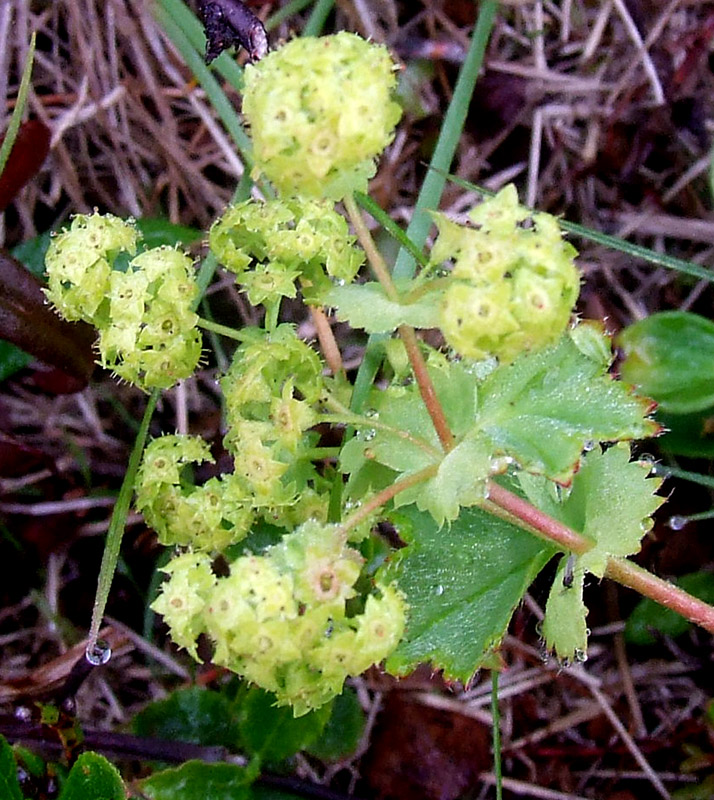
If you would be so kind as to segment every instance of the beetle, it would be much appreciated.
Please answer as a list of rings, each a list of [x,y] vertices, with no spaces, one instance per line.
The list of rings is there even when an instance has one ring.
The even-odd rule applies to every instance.
[[[226,49],[232,46],[243,46],[252,61],[258,61],[268,53],[267,33],[260,19],[239,0],[198,0],[198,9],[205,31],[207,39],[205,61],[208,65]]]

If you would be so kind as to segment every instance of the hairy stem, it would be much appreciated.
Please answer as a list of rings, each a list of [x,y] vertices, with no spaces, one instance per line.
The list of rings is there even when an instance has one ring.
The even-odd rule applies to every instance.
[[[434,476],[438,470],[438,465],[433,465],[397,481],[375,495],[368,501],[363,504],[352,514],[343,521],[341,525],[342,532],[345,534],[369,517],[374,511],[383,506],[396,495],[405,490]]]
[[[343,372],[343,366],[342,357],[333,332],[326,315],[322,308],[315,306],[308,306],[313,322],[324,358],[333,375],[337,375]]]
[[[414,329],[407,325],[401,325],[398,331],[406,349],[422,399],[434,425],[438,437],[445,452],[449,452],[454,447],[454,438],[428,372]],[[344,199],[344,204],[361,245],[364,249],[371,267],[389,299],[394,302],[400,302],[399,295],[383,258],[375,243],[353,196],[350,195]]]
[[[714,607],[689,594],[671,583],[656,576],[626,559],[609,557],[605,576],[632,589],[662,605],[676,611],[690,621],[714,634]],[[565,550],[581,555],[593,547],[593,542],[536,508],[526,501],[495,483],[489,482],[488,502],[497,508],[493,511],[501,509],[533,531]]]
[[[608,559],[605,576],[623,585],[633,589],[642,595],[651,599],[660,604],[677,612],[690,621],[702,627],[711,633],[714,633],[714,607],[691,595],[671,583],[656,576],[632,562],[625,559],[612,557]]]
[[[533,531],[567,551],[582,555],[594,546],[588,539],[540,510],[524,499],[491,481],[488,486],[488,501],[503,510]]]

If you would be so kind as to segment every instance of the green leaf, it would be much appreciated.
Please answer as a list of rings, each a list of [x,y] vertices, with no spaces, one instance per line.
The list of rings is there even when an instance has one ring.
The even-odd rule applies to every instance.
[[[491,473],[492,462],[491,451],[483,440],[475,439],[465,439],[444,456],[439,465],[436,476],[397,495],[395,499],[395,508],[414,502],[420,510],[429,511],[436,522],[441,526],[447,520],[455,520],[459,515],[460,507],[477,505],[485,499],[486,491],[486,480]]]
[[[285,760],[301,750],[305,749],[320,736],[330,716],[331,704],[327,704],[298,718],[294,718],[292,708],[283,706],[277,708],[274,695],[256,687],[252,687],[241,700],[239,711],[239,722],[242,741],[246,749],[264,762],[274,764]]]
[[[205,235],[200,229],[172,223],[165,219],[159,218],[141,218],[136,221],[136,226],[142,235],[141,248],[146,249],[163,245],[172,246],[180,245],[186,247],[201,240]]]
[[[337,696],[333,702],[331,715],[319,738],[307,747],[307,752],[325,762],[334,762],[346,757],[356,751],[365,729],[366,721],[365,713],[354,690],[346,686],[341,695]]]
[[[565,493],[561,503],[554,502],[551,487],[544,479],[524,474],[518,478],[530,502],[592,540],[594,547],[579,558],[579,563],[583,569],[603,578],[608,556],[624,557],[639,552],[641,539],[651,527],[650,517],[662,503],[664,499],[653,494],[661,484],[661,478],[648,478],[651,464],[635,461],[631,462],[628,444],[621,443],[603,452],[597,448],[586,454],[569,492]]]
[[[566,578],[569,556],[564,556],[561,560],[547,602],[541,634],[548,652],[555,652],[564,663],[572,661],[584,661],[587,650],[587,630],[586,623],[587,609],[583,601],[584,570],[578,559],[572,567],[572,575]]]
[[[439,293],[434,291],[421,295],[415,301],[401,303],[390,300],[379,283],[371,282],[364,284],[353,284],[342,286],[335,286],[324,296],[324,303],[336,307],[338,319],[349,322],[352,327],[362,329],[369,333],[391,332],[403,324],[411,325],[416,328],[438,328],[440,323]]]
[[[642,598],[627,620],[625,628],[625,637],[628,642],[639,645],[648,645],[656,643],[657,639],[655,633],[665,636],[678,637],[693,627],[691,623],[672,609],[666,608],[648,598]],[[701,571],[682,576],[675,582],[679,587],[705,602],[714,603],[714,573]]]
[[[714,322],[690,312],[668,311],[654,314],[625,328],[616,341],[626,354],[620,370],[623,380],[636,385],[640,391],[656,400],[663,410],[679,414],[700,411],[714,404]]]
[[[192,687],[173,691],[168,698],[153,702],[136,715],[132,724],[134,732],[139,736],[187,742],[208,746],[222,746],[234,751],[239,747],[240,733],[232,702],[223,694],[198,687]]]
[[[123,783],[117,770],[105,757],[93,752],[86,752],[79,756],[70,772],[59,796],[59,800],[114,800],[125,800],[126,792]]]
[[[482,500],[487,478],[504,470],[511,460],[524,469],[566,484],[579,466],[582,451],[595,442],[648,437],[659,431],[658,425],[646,416],[650,409],[650,401],[631,395],[629,388],[607,375],[609,344],[595,326],[581,324],[576,341],[568,334],[554,347],[535,353],[526,353],[510,365],[455,363],[431,353],[427,367],[457,445],[445,456],[416,385],[393,386],[384,391],[373,391],[368,399],[372,410],[358,436],[343,448],[339,467],[350,475],[347,491],[354,497],[370,486],[375,492],[399,478],[432,467],[437,471],[434,477],[397,495],[396,506],[416,502],[420,510],[429,510],[439,523],[457,518],[460,507],[477,504]],[[379,471],[377,465],[388,468],[391,472]]]
[[[12,749],[4,737],[0,734],[0,797],[4,800],[22,800],[22,795],[17,776],[17,766]]]
[[[553,347],[535,353],[525,354],[510,365],[499,367],[486,378],[480,391],[480,399],[475,425],[490,437],[495,449],[515,459],[522,468],[563,483],[570,481],[578,465],[581,452],[589,443],[643,438],[654,435],[659,431],[658,425],[646,416],[650,410],[649,401],[630,394],[628,387],[610,378],[601,360],[591,358],[581,351],[569,334]]]
[[[523,530],[479,509],[464,509],[453,524],[441,530],[430,516],[410,507],[394,515],[399,535],[408,545],[397,553],[382,580],[397,580],[400,588],[406,594],[409,608],[405,638],[387,661],[387,670],[397,674],[406,674],[422,662],[430,662],[435,668],[444,670],[448,678],[468,681],[476,670],[486,662],[503,637],[513,612],[533,579],[555,552],[553,548]]]
[[[151,800],[249,800],[252,796],[250,785],[252,777],[245,768],[230,764],[207,763],[199,761],[191,760],[178,767],[155,773],[141,782],[142,793]]]

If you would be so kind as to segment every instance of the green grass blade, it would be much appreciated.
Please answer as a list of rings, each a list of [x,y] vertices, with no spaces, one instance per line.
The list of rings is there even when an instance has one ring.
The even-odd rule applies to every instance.
[[[17,99],[0,151],[0,174],[2,174],[18,133],[27,100],[34,60],[36,35],[33,31],[30,42],[26,61],[24,66]]]
[[[301,11],[306,7],[314,2],[314,0],[292,0],[269,17],[265,24],[266,30],[270,31],[279,26],[282,22]]]
[[[87,646],[87,654],[93,653],[97,645],[97,641],[117,563],[126,522],[134,490],[134,485],[148,433],[150,422],[160,394],[160,390],[155,390],[150,396],[144,413],[139,431],[135,440],[127,468],[112,515],[107,535],[100,569]]]
[[[318,36],[322,31],[326,20],[334,5],[334,0],[317,0],[309,18],[303,30],[302,36]]]
[[[479,14],[464,64],[459,74],[450,105],[446,114],[430,164],[434,169],[430,170],[423,184],[406,234],[416,248],[421,248],[425,243],[431,223],[427,209],[437,209],[446,180],[443,171],[448,171],[457,148],[473,91],[481,66],[485,50],[492,28],[498,4],[495,0],[484,0],[479,7]],[[373,334],[369,339],[364,359],[356,377],[351,408],[355,411],[361,410],[381,362],[381,356],[377,357],[370,351],[380,348],[380,344],[386,338],[386,334]],[[410,250],[402,248],[399,253],[393,273],[394,277],[410,277],[415,273],[416,261]]]
[[[422,266],[426,266],[429,260],[425,253],[412,242],[407,235],[371,197],[360,192],[355,192],[355,199],[360,206],[366,211],[399,243],[401,247],[408,251],[413,258]]]

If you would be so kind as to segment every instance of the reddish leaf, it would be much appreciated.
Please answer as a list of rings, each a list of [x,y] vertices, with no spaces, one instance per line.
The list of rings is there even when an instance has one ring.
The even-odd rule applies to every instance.
[[[16,138],[0,178],[0,213],[6,209],[20,190],[32,179],[39,170],[49,152],[50,138],[50,131],[48,127],[38,120],[31,120],[23,123],[20,127]],[[1,137],[0,143],[5,139]]]
[[[94,362],[92,347],[94,332],[91,327],[83,323],[69,323],[62,320],[51,310],[42,291],[41,283],[33,276],[15,259],[0,250],[0,337],[14,344],[31,355],[81,381],[84,386],[93,370]]]

